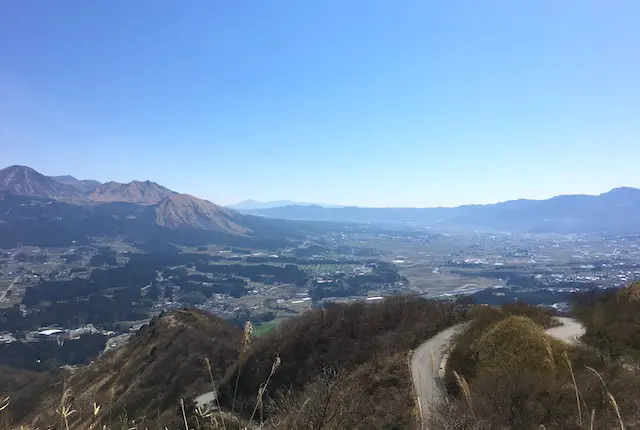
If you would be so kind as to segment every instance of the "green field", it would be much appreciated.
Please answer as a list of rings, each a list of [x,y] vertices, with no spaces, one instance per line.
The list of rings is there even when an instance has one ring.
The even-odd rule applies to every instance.
[[[276,319],[259,325],[255,327],[254,328],[254,335],[258,337],[262,336],[276,328],[284,319]]]

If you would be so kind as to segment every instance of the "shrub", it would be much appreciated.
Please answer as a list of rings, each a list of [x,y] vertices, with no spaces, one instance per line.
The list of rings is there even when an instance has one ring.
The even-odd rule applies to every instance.
[[[476,343],[471,346],[479,361],[478,372],[492,374],[515,374],[523,372],[534,372],[540,374],[554,372],[555,365],[549,336],[545,333],[543,328],[528,318],[520,316],[510,316],[493,325]]]

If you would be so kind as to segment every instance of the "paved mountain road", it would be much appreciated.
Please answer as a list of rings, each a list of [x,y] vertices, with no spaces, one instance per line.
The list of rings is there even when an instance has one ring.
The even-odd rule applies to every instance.
[[[426,423],[430,406],[440,399],[443,394],[440,379],[444,372],[446,354],[445,350],[456,331],[461,329],[464,325],[456,325],[440,332],[419,346],[412,354],[410,366],[414,388],[418,398],[423,423]],[[548,334],[560,340],[573,344],[578,342],[578,338],[584,334],[584,327],[575,319],[563,317],[556,317],[565,325],[547,330]]]
[[[574,319],[565,317],[555,317],[563,323],[563,325],[558,327],[552,328],[546,331],[548,334],[555,338],[566,342],[570,344],[575,344],[579,343],[578,338],[585,334],[585,330],[581,323]]]

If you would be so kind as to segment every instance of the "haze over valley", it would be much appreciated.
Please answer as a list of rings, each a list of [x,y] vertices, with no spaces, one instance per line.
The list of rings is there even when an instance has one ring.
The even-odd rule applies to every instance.
[[[563,196],[543,201],[514,201],[501,204],[441,209],[324,207],[313,205],[292,205],[239,212],[168,188],[148,180],[122,183],[47,177],[26,166],[10,166],[0,171],[0,364],[27,381],[22,389],[12,392],[18,403],[17,420],[48,423],[52,397],[30,394],[35,390],[56,390],[56,368],[74,369],[69,383],[80,398],[91,399],[106,379],[121,390],[116,406],[144,415],[177,399],[170,391],[164,397],[147,396],[140,384],[124,384],[131,374],[163,372],[180,360],[180,350],[170,346],[190,342],[190,356],[205,357],[214,349],[220,367],[210,375],[222,382],[217,395],[226,396],[232,382],[223,369],[235,367],[233,342],[240,342],[247,320],[253,324],[254,335],[277,348],[263,354],[280,354],[288,360],[292,357],[283,340],[287,330],[302,330],[310,319],[339,318],[340,312],[370,312],[369,319],[391,306],[391,313],[420,312],[421,306],[451,306],[455,321],[464,319],[460,310],[472,303],[503,307],[508,312],[524,312],[512,306],[531,306],[526,314],[570,315],[576,302],[590,295],[610,294],[640,279],[639,189],[621,188],[599,196]],[[210,398],[210,389],[194,372],[193,363],[176,368],[181,389]],[[417,373],[429,354],[421,350],[412,363],[414,386],[442,383]],[[374,350],[384,350],[383,334],[399,328],[393,324],[369,334]],[[417,338],[429,338],[442,328],[443,316],[424,320],[435,325],[422,328]],[[422,345],[444,347],[454,333],[451,328]],[[443,417],[425,407],[419,412],[423,424]],[[585,334],[582,325],[570,319],[569,337]],[[176,417],[169,407],[156,419],[173,423]],[[252,381],[240,387],[242,398],[251,398]],[[437,396],[420,390],[418,400],[429,403]],[[146,365],[146,351],[165,351]],[[37,399],[33,407],[19,406],[29,397]],[[406,366],[406,360],[399,355],[392,366]],[[402,401],[394,406],[401,415],[407,406]],[[387,421],[374,413],[375,426]],[[78,428],[88,425],[85,419],[77,420]],[[314,375],[320,363],[308,369]],[[399,384],[411,383],[408,375]],[[417,419],[404,416],[407,424]]]
[[[563,196],[543,201],[520,200],[493,205],[440,209],[323,207],[294,205],[240,212],[170,189],[149,180],[127,183],[80,181],[65,176],[62,182],[24,166],[10,166],[0,171],[0,244],[5,250],[2,261],[1,307],[26,306],[26,316],[33,315],[35,327],[46,321],[58,329],[79,330],[78,321],[89,321],[107,329],[125,318],[116,312],[103,321],[79,308],[59,319],[39,321],[43,311],[56,303],[67,306],[94,290],[102,292],[100,277],[113,275],[118,282],[132,283],[125,290],[139,298],[120,311],[144,320],[158,312],[183,306],[196,306],[239,324],[247,319],[269,327],[293,314],[332,303],[376,301],[395,294],[431,297],[473,296],[478,302],[494,304],[522,300],[563,311],[569,308],[573,295],[582,291],[620,287],[640,278],[639,189],[621,188],[599,196]],[[154,270],[137,273],[143,263]],[[64,285],[77,285],[68,291]]]
[[[0,1],[0,430],[640,430],[640,56],[640,1],[449,2],[358,0],[346,2],[65,1]]]

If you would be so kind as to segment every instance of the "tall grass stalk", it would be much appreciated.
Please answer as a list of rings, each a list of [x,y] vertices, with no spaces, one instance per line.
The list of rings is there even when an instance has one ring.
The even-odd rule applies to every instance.
[[[613,408],[616,413],[618,419],[618,423],[620,427],[620,430],[625,430],[625,428],[621,415],[619,407],[616,401],[614,396],[610,393],[601,375],[593,367],[585,366],[586,369],[598,377],[606,393],[608,399]]]
[[[184,401],[181,397],[180,401],[182,413],[183,418],[185,426],[185,430],[189,430],[188,422],[186,416],[185,408],[184,403]]]
[[[4,396],[0,397],[0,411],[2,411],[8,407],[10,403],[10,397],[8,396]]]
[[[70,405],[62,405],[59,411],[58,412],[61,416],[65,426],[66,430],[70,430],[68,418],[73,414],[76,412]]]
[[[112,418],[113,402],[115,394],[115,383],[111,386],[109,390],[110,397],[109,416],[109,429],[112,429]]]
[[[621,415],[619,407],[613,395],[609,392],[607,392],[607,394],[611,404],[613,407],[616,413],[620,427],[620,430],[625,430],[625,427],[621,417]]]
[[[66,430],[69,430],[69,417],[76,412],[71,405],[67,405],[67,400],[71,394],[71,390],[67,388],[67,376],[65,372],[63,380],[63,390],[60,402],[59,408],[56,412],[60,415],[65,426]]]
[[[247,321],[244,326],[244,334],[240,351],[238,368],[232,403],[232,415],[235,411],[235,405],[237,394],[239,382],[240,375],[244,359],[245,353],[249,346],[251,342],[253,333],[253,327],[251,322]]]
[[[579,390],[576,382],[575,375],[573,371],[572,364],[565,350],[563,355],[568,366],[572,379],[576,401],[578,413],[579,425],[582,430],[583,424],[581,407],[580,400]]]
[[[249,421],[249,425],[250,425],[254,417],[258,407],[260,407],[261,413],[260,428],[262,428],[263,422],[262,418],[263,396],[266,389],[271,378],[281,363],[281,359],[280,359],[279,355],[276,355],[269,375],[266,381],[262,384],[260,386],[258,390],[257,402],[255,406]]]
[[[222,410],[220,406],[219,399],[218,391],[212,374],[212,370],[210,362],[208,358],[205,359],[206,364],[212,385],[215,395],[216,406],[221,415]],[[215,425],[217,429],[217,420],[213,414],[211,414],[211,418],[212,422],[215,421]],[[222,426],[223,430],[226,430],[226,425],[222,416],[221,416]]]

